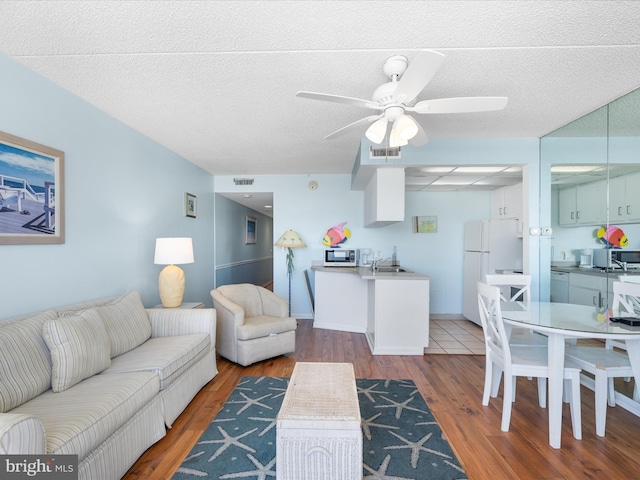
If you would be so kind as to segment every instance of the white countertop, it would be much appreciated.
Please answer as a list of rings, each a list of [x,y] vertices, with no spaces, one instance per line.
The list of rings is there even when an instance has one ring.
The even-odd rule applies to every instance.
[[[389,279],[410,280],[420,280],[429,279],[429,277],[418,273],[409,271],[397,272],[381,272],[379,271],[373,272],[370,267],[334,267],[312,266],[312,270],[319,272],[351,274],[360,276],[363,280]],[[385,265],[382,267],[389,267],[389,265]]]

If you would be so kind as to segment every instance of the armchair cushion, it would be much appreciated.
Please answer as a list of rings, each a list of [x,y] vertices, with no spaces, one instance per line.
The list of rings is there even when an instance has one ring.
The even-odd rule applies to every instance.
[[[297,323],[295,319],[291,318],[280,318],[262,315],[249,318],[245,318],[244,324],[237,327],[237,336],[238,340],[248,340],[275,335],[297,329]]]

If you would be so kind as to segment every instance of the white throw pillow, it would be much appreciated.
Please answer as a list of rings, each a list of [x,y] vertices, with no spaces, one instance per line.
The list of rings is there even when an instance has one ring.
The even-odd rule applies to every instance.
[[[52,365],[52,377],[51,384],[53,392],[61,392],[71,387],[84,379],[100,372],[110,366],[111,362],[110,352],[111,348],[109,337],[102,320],[97,311],[92,308],[81,312],[74,316],[62,317],[46,322],[43,327],[43,336],[50,350]]]
[[[97,307],[96,308],[103,321],[111,341],[111,357],[113,358],[129,351],[145,342],[151,335],[151,323],[137,291],[131,291],[115,299],[106,305]]]

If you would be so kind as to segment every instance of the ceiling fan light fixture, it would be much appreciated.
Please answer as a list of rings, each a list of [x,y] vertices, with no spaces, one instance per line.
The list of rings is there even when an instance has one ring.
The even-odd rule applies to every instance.
[[[399,134],[399,130],[397,127],[398,123],[397,120],[394,124],[389,136],[389,147],[399,147],[404,146],[408,144],[408,139],[402,138]]]
[[[377,120],[367,129],[366,133],[366,137],[372,142],[378,144],[382,143],[386,135],[387,127],[387,119],[383,116]]]
[[[416,136],[418,132],[418,126],[415,121],[411,116],[403,115],[394,122],[394,129],[399,137],[404,140],[409,140]]]

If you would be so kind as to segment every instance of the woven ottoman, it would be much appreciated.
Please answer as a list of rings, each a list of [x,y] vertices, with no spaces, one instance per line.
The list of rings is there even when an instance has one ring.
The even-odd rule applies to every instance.
[[[349,363],[312,363],[298,362],[295,367],[276,422],[276,480],[351,480],[362,479],[362,438],[361,421],[353,366]]]

